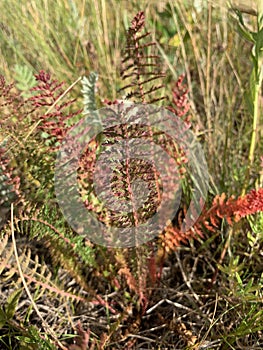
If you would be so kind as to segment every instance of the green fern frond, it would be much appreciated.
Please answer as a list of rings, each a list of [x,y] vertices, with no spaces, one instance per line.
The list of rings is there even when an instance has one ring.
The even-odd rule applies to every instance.
[[[82,89],[84,108],[83,114],[88,116],[90,120],[90,125],[92,125],[95,131],[98,131],[98,134],[101,130],[101,125],[102,125],[100,116],[97,110],[95,91],[96,93],[96,83],[98,79],[98,74],[95,72],[91,72],[88,77],[83,77],[82,82]]]
[[[83,76],[82,83],[82,88],[81,93],[82,91],[83,97],[84,109],[83,114],[87,114],[97,109],[95,95],[95,89],[96,83],[98,79],[98,74],[95,72],[91,72],[88,77]]]
[[[28,97],[32,96],[32,92],[30,92],[30,89],[37,85],[37,82],[31,69],[27,66],[16,65],[14,69],[15,73],[14,77],[16,84],[14,85],[18,88],[17,89],[21,91],[23,97]]]

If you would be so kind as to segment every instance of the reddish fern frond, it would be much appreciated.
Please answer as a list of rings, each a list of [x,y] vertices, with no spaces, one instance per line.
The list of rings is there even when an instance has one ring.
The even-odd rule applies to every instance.
[[[238,202],[238,207],[236,211],[235,212],[236,218],[241,218],[248,215],[252,215],[258,212],[263,212],[263,188],[259,188],[258,190],[252,189],[244,198],[240,198]]]
[[[8,128],[10,132],[19,128],[17,121],[23,120],[28,114],[32,112],[29,107],[28,101],[24,99],[21,95],[21,93],[16,90],[14,83],[7,84],[5,78],[0,74],[0,113],[1,111],[0,125],[7,129]]]
[[[124,266],[117,272],[121,275],[124,276],[128,287],[129,287],[129,289],[137,294],[139,294],[139,289],[138,284],[130,269],[129,270],[128,266]]]
[[[136,33],[142,29],[144,27],[145,23],[145,16],[143,11],[139,11],[133,19],[131,23],[131,27],[130,27],[129,31],[132,31]]]
[[[166,229],[162,237],[161,236],[163,246],[167,252],[171,252],[182,243],[186,242],[188,239],[197,237],[197,235],[203,237],[206,230],[214,233],[218,228],[222,219],[225,219],[229,225],[233,225],[234,222],[238,222],[241,218],[261,212],[263,212],[263,188],[259,188],[258,190],[253,189],[243,197],[239,197],[235,200],[234,195],[227,199],[225,193],[216,196],[213,201],[212,205],[209,209],[205,208],[204,209],[192,228],[186,232],[182,232],[180,228],[169,226]]]
[[[124,277],[126,282],[129,289],[137,294],[139,294],[139,287],[138,282],[132,272],[126,259],[124,252],[117,252],[115,255],[116,262],[118,265],[118,275],[122,276]]]
[[[211,208],[207,213],[211,221],[217,217],[220,218],[225,218],[230,225],[233,221],[238,222],[241,218],[261,212],[263,211],[263,188],[259,188],[258,190],[253,189],[247,194],[243,197],[238,197],[236,200],[232,195],[228,200],[223,192],[223,194],[219,196],[216,196],[213,202],[213,206]]]
[[[45,71],[40,71],[39,74],[36,74],[35,77],[38,83],[38,85],[37,86],[32,88],[32,91],[36,91],[38,93],[32,97],[31,98],[32,101],[34,105],[38,107],[45,106],[50,106],[61,96],[63,92],[62,88],[64,84],[63,82],[59,83],[55,80],[51,80],[51,78],[50,74],[43,72]]]
[[[64,82],[60,82],[52,79],[50,74],[43,71],[41,71],[35,75],[38,85],[31,89],[37,93],[29,99],[35,108],[45,107],[45,108],[54,106],[50,113],[44,113],[44,109],[40,117],[42,121],[40,127],[38,128],[46,132],[57,141],[61,141],[65,136],[68,131],[69,127],[67,124],[68,120],[81,113],[81,109],[75,112],[67,112],[66,108],[70,107],[75,101],[75,99],[68,100],[67,102],[58,102],[60,98],[65,92],[63,88]]]
[[[4,98],[4,103],[2,100],[0,105],[1,107],[5,105],[11,105],[14,99],[20,95],[18,93],[14,94],[11,95],[11,90],[13,89],[14,85],[14,83],[10,84],[6,84],[6,80],[5,80],[4,76],[0,75],[0,96]]]
[[[188,98],[188,92],[189,92],[187,87],[183,82],[185,78],[185,74],[181,74],[183,75],[180,75],[177,81],[176,81],[172,90],[172,95],[173,97],[171,106],[167,107],[167,109],[171,111],[181,118],[184,119],[185,122],[189,122],[190,116],[189,118],[188,113],[190,109],[190,104]]]
[[[148,265],[149,277],[151,285],[154,286],[156,282],[158,277],[159,277],[157,271],[157,266],[155,256],[153,250],[149,258],[148,259]]]
[[[161,70],[161,65],[159,61],[160,57],[154,54],[150,54],[148,49],[150,48],[154,49],[157,43],[153,42],[141,42],[145,39],[150,36],[150,32],[139,34],[145,26],[145,16],[143,10],[135,16],[127,33],[126,38],[127,41],[122,63],[124,67],[121,72],[121,76],[123,80],[129,79],[129,83],[128,83],[118,91],[123,91],[128,89],[132,90],[126,94],[125,99],[131,99],[135,102],[148,103],[156,102],[168,98],[164,96],[154,98],[148,96],[164,87],[158,83],[157,86],[150,85],[152,82],[166,76]]]

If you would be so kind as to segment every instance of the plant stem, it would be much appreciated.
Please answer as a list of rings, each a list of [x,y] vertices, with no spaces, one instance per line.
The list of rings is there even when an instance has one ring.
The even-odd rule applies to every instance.
[[[248,185],[249,183],[249,179],[252,165],[254,161],[254,156],[256,145],[257,131],[257,127],[259,119],[259,102],[260,86],[261,86],[260,82],[257,82],[255,88],[255,95],[253,103],[254,108],[253,117],[253,125],[251,138],[250,145],[248,160],[248,165],[246,171],[246,175],[244,184],[242,192],[242,196],[244,196],[247,190]]]
[[[259,98],[260,88],[260,84],[256,84],[255,92],[254,107],[253,126],[251,140],[249,156],[249,161],[250,165],[252,165],[254,158],[254,154],[256,143],[257,126],[259,117]]]
[[[257,132],[257,125],[259,124],[259,120],[260,116],[259,111],[260,97],[263,74],[262,58],[257,53],[254,58],[255,81],[255,82],[251,84],[255,84],[255,86],[249,86],[252,90],[254,87],[253,110],[253,124],[250,145],[248,160],[248,166],[247,166],[245,179],[242,191],[242,196],[244,196],[247,190],[249,183],[249,179],[251,170],[254,160],[254,155],[256,146]],[[260,33],[262,30],[263,25],[262,24],[263,9],[263,5],[262,1],[258,1],[258,20],[257,18],[258,25],[257,31],[258,33],[258,37],[257,39],[260,44]],[[257,45],[257,43],[254,44]]]
[[[207,16],[207,29],[208,27],[207,36],[207,55],[206,60],[207,58],[206,65],[206,89],[205,98],[206,112],[207,118],[208,136],[208,140],[210,152],[211,157],[209,162],[211,167],[212,166],[211,161],[213,158],[213,150],[212,125],[211,104],[211,98],[210,94],[211,86],[210,78],[211,70],[211,55],[212,23],[212,6],[210,2],[208,3]]]

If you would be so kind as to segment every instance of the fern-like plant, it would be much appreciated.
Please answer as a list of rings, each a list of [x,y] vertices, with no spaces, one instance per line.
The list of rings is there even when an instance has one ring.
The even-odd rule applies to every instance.
[[[21,91],[22,92],[22,96],[26,98],[31,96],[33,92],[31,91],[30,90],[37,85],[37,82],[31,69],[27,66],[16,65],[14,69],[15,73],[14,77],[16,84],[17,89]]]
[[[96,163],[102,151],[108,156],[107,161],[113,163],[112,145],[135,139],[142,139],[146,142],[158,144],[174,161],[179,171],[170,167],[167,176],[175,181],[169,183],[169,193],[176,191],[178,183],[183,183],[183,200],[188,205],[194,179],[189,174],[189,156],[175,140],[145,122],[151,113],[157,111],[149,105],[169,99],[161,93],[165,75],[161,67],[155,43],[149,40],[150,33],[145,30],[145,17],[143,12],[139,12],[132,21],[126,36],[127,42],[124,50],[121,75],[124,87],[120,90],[126,92],[125,99],[133,102],[125,104],[122,100],[111,101],[105,100],[106,107],[102,110],[112,120],[112,125],[105,130],[101,130],[100,113],[97,109],[95,89],[98,76],[94,72],[82,80],[82,92],[84,99],[84,111],[72,111],[75,100],[66,98],[67,93],[62,82],[55,81],[48,72],[41,71],[35,75],[34,82],[28,71],[18,70],[17,83],[24,81],[27,86],[8,84],[0,77],[1,138],[0,143],[0,217],[3,228],[0,232],[0,277],[12,283],[13,288],[20,290],[23,276],[36,301],[48,300],[51,296],[65,306],[69,301],[81,307],[88,306],[107,318],[109,334],[101,333],[101,348],[117,338],[123,340],[125,334],[132,333],[131,325],[135,318],[137,327],[143,322],[147,307],[151,304],[156,283],[160,280],[165,254],[173,252],[181,245],[194,238],[201,237],[218,229],[224,218],[230,226],[244,217],[263,211],[263,189],[253,190],[243,197],[226,199],[224,194],[219,195],[206,205],[193,227],[185,232],[179,220],[174,220],[160,233],[159,240],[140,240],[139,227],[155,214],[162,199],[162,187],[154,150],[150,149],[149,160],[136,158],[126,146],[125,159],[121,159],[115,168],[109,185],[106,171],[98,180],[105,191],[110,188],[112,196],[123,202],[131,202],[133,206],[125,211],[109,209],[97,196],[93,183]],[[85,231],[75,233],[63,216],[56,200],[53,181],[55,164],[58,149],[76,121],[85,117],[98,132],[79,156],[77,167],[78,194],[84,205],[105,227],[122,229],[123,235],[113,242],[120,246],[124,245],[125,249],[110,247],[112,236],[108,237],[109,246],[96,246],[88,239]],[[191,127],[189,114],[188,91],[184,83],[184,76],[180,76],[171,89],[172,101],[165,106],[176,124],[179,116],[184,122],[184,132]],[[0,312],[0,325],[8,326],[21,292],[17,292],[6,303],[5,313]],[[136,206],[133,185],[136,179],[148,186],[147,198],[140,207]],[[19,264],[22,270],[22,276],[15,260],[15,250],[10,241],[14,232],[19,246]],[[15,204],[15,218],[10,224],[8,214],[11,203]],[[89,345],[89,331],[84,342],[72,345],[72,349]],[[63,189],[69,198],[72,189],[66,185]],[[75,151],[74,144],[67,144],[66,151]],[[92,234],[105,239],[104,231]],[[181,213],[185,213],[187,205],[182,204]],[[141,191],[135,193],[144,194],[144,187],[139,183]],[[124,234],[132,227],[133,235]],[[147,238],[148,228],[145,224],[144,233]],[[28,97],[24,94],[31,85]],[[71,174],[64,173],[64,179]],[[32,315],[28,310],[27,319]],[[196,214],[193,206],[191,214]],[[81,227],[81,218],[77,218]],[[118,314],[114,319],[111,314]]]
[[[92,71],[88,77],[83,77],[82,82],[82,89],[81,91],[83,95],[83,100],[84,108],[83,113],[84,115],[96,110],[97,110],[96,100],[95,95],[95,86],[98,79],[98,74]]]
[[[166,99],[166,96],[156,97],[151,97],[164,87],[164,84],[160,83],[154,86],[154,82],[159,80],[165,77],[165,73],[161,69],[160,57],[153,50],[156,46],[156,42],[144,42],[145,39],[150,36],[150,32],[143,33],[143,29],[145,28],[145,16],[143,11],[137,13],[133,19],[126,35],[127,41],[122,61],[124,67],[121,72],[122,81],[129,81],[120,91],[130,89],[130,92],[126,93],[125,99],[131,99],[136,102],[143,103],[154,103]],[[152,48],[147,52],[146,50]]]

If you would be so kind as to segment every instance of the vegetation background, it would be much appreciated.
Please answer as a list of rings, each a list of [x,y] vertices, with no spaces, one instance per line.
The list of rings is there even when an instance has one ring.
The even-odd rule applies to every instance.
[[[0,349],[65,349],[74,350],[97,349],[263,349],[263,313],[262,308],[263,260],[263,198],[262,87],[263,8],[260,2],[234,2],[232,6],[224,1],[184,1],[62,0],[56,1],[38,0],[32,1],[2,0],[0,4],[0,73],[5,79],[1,78],[0,163],[1,216],[0,227]],[[104,107],[106,102],[122,98],[123,79],[121,75],[127,32],[134,17],[141,10],[145,16],[145,31],[149,32],[166,74],[157,97],[165,94],[172,100],[173,85],[184,73],[189,106],[188,116],[194,133],[204,149],[210,173],[210,187],[203,219],[202,237],[192,235],[185,241],[166,235],[153,245],[124,251],[104,248],[93,244],[73,232],[68,226],[55,202],[53,189],[54,157],[59,137],[52,131],[66,129],[82,116],[80,110],[89,106]],[[85,76],[89,79],[84,86],[80,79]],[[32,112],[25,101],[33,102]],[[57,123],[52,130],[50,120]],[[174,235],[180,228],[172,229]],[[43,96],[37,99],[40,90]],[[237,220],[238,209],[241,214]]]

